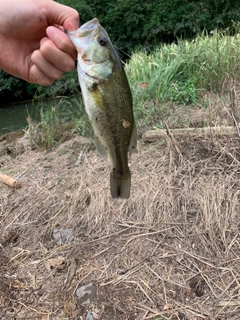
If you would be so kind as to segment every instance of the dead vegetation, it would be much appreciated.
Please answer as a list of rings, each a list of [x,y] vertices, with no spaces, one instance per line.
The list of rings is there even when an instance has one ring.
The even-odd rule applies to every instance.
[[[163,141],[140,146],[139,154],[134,155],[130,162],[132,174],[132,192],[130,200],[111,200],[109,188],[109,167],[106,161],[98,157],[88,141],[80,137],[73,138],[54,150],[41,152],[31,150],[25,136],[16,142],[16,149],[22,151],[18,154],[5,154],[0,159],[0,170],[6,174],[16,177],[25,172],[19,179],[22,185],[19,190],[0,184],[1,257],[0,262],[0,319],[86,319],[86,311],[91,308],[95,319],[108,320],[145,320],[149,319],[198,320],[238,320],[240,313],[240,245],[239,226],[240,160],[239,137],[226,138],[206,137],[181,137],[176,141],[173,137]],[[76,289],[80,286],[91,282],[97,286],[97,295],[90,305],[82,306],[77,302]],[[52,235],[55,228],[70,229],[75,241],[68,243],[56,243]]]

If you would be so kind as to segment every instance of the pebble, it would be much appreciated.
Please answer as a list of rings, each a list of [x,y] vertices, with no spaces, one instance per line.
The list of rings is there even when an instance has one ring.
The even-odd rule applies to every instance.
[[[55,228],[52,234],[54,239],[58,245],[61,245],[68,244],[74,241],[74,236],[72,234],[72,230],[70,229],[61,229]]]
[[[92,312],[91,308],[87,313],[86,318],[86,320],[94,320],[92,313]]]
[[[92,303],[95,298],[96,294],[96,286],[92,283],[90,283],[87,285],[82,286],[77,289],[76,294],[78,298],[78,302],[82,305],[87,305]]]

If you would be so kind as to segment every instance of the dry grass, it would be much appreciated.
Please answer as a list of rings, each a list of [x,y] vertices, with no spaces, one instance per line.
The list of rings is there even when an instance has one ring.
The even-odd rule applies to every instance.
[[[16,177],[28,168],[21,178],[22,188],[14,190],[0,184],[1,257],[0,264],[0,319],[86,319],[86,309],[91,307],[97,320],[145,320],[149,319],[212,320],[238,320],[240,313],[240,279],[239,218],[240,163],[239,138],[227,140],[187,138],[182,141],[169,140],[165,142],[140,146],[140,153],[131,158],[132,184],[132,193],[129,200],[112,200],[109,191],[109,170],[107,162],[99,158],[86,141],[79,137],[69,140],[53,151],[43,152],[32,151],[26,144],[26,137],[22,137],[16,145],[17,150],[26,150],[15,157],[7,155],[0,157],[1,171]],[[79,286],[91,282],[97,285],[97,297],[91,306],[84,307],[78,305],[75,292]],[[75,239],[71,244],[57,245],[51,236],[55,227],[71,229]],[[83,153],[80,165],[74,166],[81,150]]]

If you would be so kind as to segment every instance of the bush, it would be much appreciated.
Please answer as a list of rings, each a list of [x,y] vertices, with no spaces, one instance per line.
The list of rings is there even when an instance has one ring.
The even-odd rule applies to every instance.
[[[11,76],[2,70],[0,70],[0,97],[4,98],[3,99],[8,97],[10,96],[12,98],[20,98],[24,96],[25,93],[26,95],[26,83],[22,80],[18,78]]]
[[[39,85],[35,85],[32,87],[36,89],[35,90],[33,96],[36,99],[49,97],[52,98],[59,96],[69,95],[77,93],[79,90],[79,84],[77,74],[77,69],[75,69],[71,72],[67,73],[65,73],[61,79],[55,81],[51,86],[47,87],[46,87]]]

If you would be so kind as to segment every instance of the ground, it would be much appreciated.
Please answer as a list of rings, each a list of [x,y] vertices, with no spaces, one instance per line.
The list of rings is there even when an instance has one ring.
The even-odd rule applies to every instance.
[[[139,142],[139,151],[130,158],[132,177],[131,197],[127,200],[111,199],[109,187],[109,165],[107,161],[98,157],[91,141],[76,135],[51,151],[31,150],[28,133],[13,142],[2,138],[1,142],[5,147],[0,156],[0,171],[12,177],[18,178],[22,188],[14,189],[0,182],[0,223],[1,227],[0,242],[0,319],[60,319],[143,320],[148,319],[213,320],[240,320],[240,251],[239,220],[240,160],[239,137],[204,137],[188,136],[178,139],[171,136],[152,143]],[[76,294],[77,288],[92,283],[97,291],[87,304],[82,304]],[[69,235],[59,239],[54,236],[60,231]],[[88,310],[92,311],[93,317],[87,315]]]

